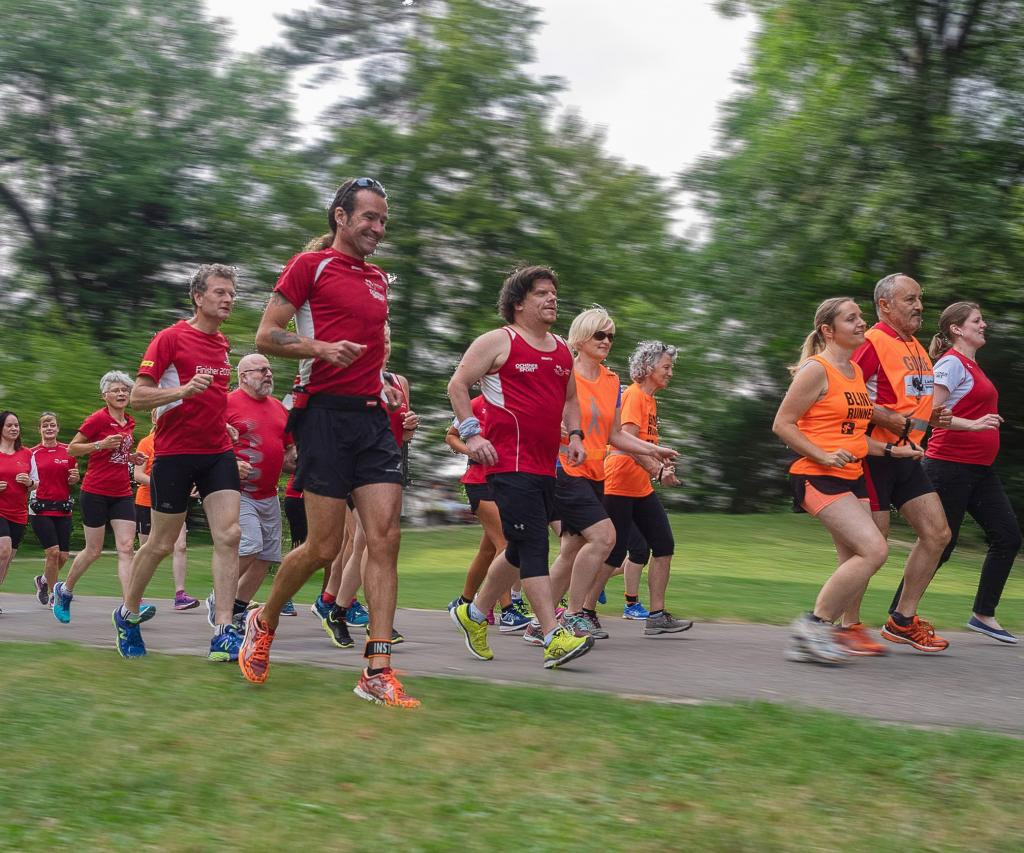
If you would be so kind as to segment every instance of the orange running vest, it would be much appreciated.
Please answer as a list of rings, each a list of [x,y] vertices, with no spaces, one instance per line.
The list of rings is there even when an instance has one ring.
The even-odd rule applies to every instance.
[[[845,449],[857,456],[857,461],[838,468],[823,466],[806,457],[796,460],[789,469],[790,473],[854,480],[862,476],[862,459],[868,454],[867,429],[873,410],[873,405],[868,394],[861,369],[857,364],[852,364],[855,374],[853,379],[848,378],[820,354],[810,357],[826,369],[827,388],[825,397],[813,404],[797,422],[797,426],[804,435],[818,447],[827,452]]]
[[[866,338],[874,348],[880,363],[879,369],[884,372],[896,397],[896,402],[885,407],[927,425],[932,413],[934,379],[931,361],[926,351],[914,337],[909,342],[890,335],[875,326],[865,332]],[[876,424],[871,427],[870,436],[883,443],[898,443],[902,437]],[[919,446],[927,429],[918,427],[910,430],[906,437]]]
[[[560,450],[562,467],[567,475],[587,478],[594,481],[603,481],[605,477],[605,459],[619,401],[620,385],[617,375],[603,365],[599,365],[599,376],[591,382],[575,371],[575,381],[581,417],[581,428],[584,433],[583,446],[586,452],[586,460],[578,466],[567,465],[564,455],[568,444],[563,444]]]

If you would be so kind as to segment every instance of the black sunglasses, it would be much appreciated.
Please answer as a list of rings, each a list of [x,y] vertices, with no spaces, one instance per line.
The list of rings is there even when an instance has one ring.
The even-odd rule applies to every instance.
[[[613,342],[615,336],[614,333],[601,331],[598,331],[593,334],[593,339],[600,342],[606,340]]]
[[[336,199],[332,207],[341,207],[343,202],[354,189],[376,189],[386,200],[387,196],[385,188],[378,180],[368,177],[358,177],[351,181]]]

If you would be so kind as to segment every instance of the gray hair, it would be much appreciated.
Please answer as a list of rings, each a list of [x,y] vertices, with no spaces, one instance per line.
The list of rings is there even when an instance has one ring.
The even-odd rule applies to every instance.
[[[126,384],[130,390],[133,386],[134,382],[128,374],[122,371],[116,370],[111,370],[104,374],[100,380],[99,384],[101,393],[106,393],[113,384]]]
[[[898,279],[909,277],[901,272],[891,274],[887,275],[877,282],[874,289],[873,300],[877,315],[880,301],[881,299],[891,300]]]
[[[196,308],[195,296],[199,293],[205,293],[207,289],[209,278],[216,277],[227,279],[237,288],[237,271],[234,267],[218,263],[200,265],[191,276],[189,282],[189,297],[192,308]]]
[[[640,382],[650,374],[663,355],[669,355],[673,363],[677,356],[677,348],[657,340],[648,341],[640,341],[629,358],[629,368],[631,379],[635,382]]]

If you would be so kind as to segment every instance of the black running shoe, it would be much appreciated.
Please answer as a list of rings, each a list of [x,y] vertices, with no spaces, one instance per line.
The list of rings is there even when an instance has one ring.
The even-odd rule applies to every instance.
[[[43,575],[34,576],[34,581],[37,593],[37,599],[42,606],[49,606],[49,587]]]
[[[324,628],[334,645],[340,648],[350,648],[354,645],[345,620],[345,609],[334,604],[326,617],[321,620]]]

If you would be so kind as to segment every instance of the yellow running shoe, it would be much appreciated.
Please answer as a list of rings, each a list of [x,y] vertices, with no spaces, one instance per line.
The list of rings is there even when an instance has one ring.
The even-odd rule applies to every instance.
[[[467,648],[473,656],[480,660],[487,661],[493,659],[494,655],[487,641],[487,623],[478,623],[469,616],[469,604],[462,604],[449,611],[451,620],[463,631]]]
[[[588,635],[583,637],[576,636],[565,627],[560,626],[556,630],[550,642],[545,646],[544,655],[544,668],[555,668],[563,666],[587,653],[593,646],[595,641],[593,637]]]

